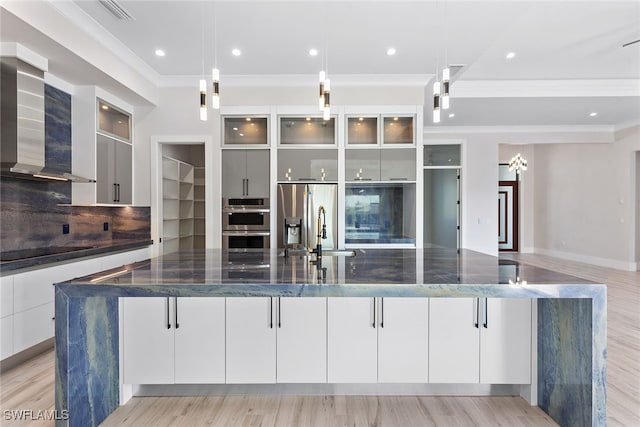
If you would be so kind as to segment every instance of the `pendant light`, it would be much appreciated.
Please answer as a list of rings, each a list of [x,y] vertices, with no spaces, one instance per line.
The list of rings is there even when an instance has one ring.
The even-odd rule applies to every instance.
[[[436,80],[433,85],[433,123],[440,123],[440,93],[441,87],[440,82]]]
[[[215,3],[214,3],[214,8],[213,12],[214,16],[214,67],[212,70],[212,84],[213,88],[212,95],[212,109],[220,109],[220,97],[219,88],[220,72],[217,66],[217,16],[215,10]]]
[[[326,76],[324,70],[323,70],[319,72],[319,107],[320,111],[324,111],[325,100],[324,99],[324,85]]]
[[[206,95],[206,80],[202,79],[200,81],[200,120],[203,121],[207,121]]]
[[[442,109],[445,110],[449,109],[449,97],[450,75],[450,68],[448,67],[443,69],[442,76],[442,93],[441,97],[442,103]]]
[[[324,82],[324,90],[323,97],[324,99],[323,118],[326,121],[330,119],[330,81],[331,80],[327,79]]]
[[[207,121],[206,95],[207,86],[206,84],[206,80],[203,78],[199,81],[200,98],[200,121]],[[202,28],[201,47],[202,71],[201,76],[204,77],[204,19],[203,17],[201,28]]]

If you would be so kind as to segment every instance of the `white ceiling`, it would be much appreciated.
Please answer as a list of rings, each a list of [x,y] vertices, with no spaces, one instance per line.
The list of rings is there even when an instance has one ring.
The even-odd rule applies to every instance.
[[[209,70],[216,61],[223,80],[234,76],[307,75],[312,83],[320,69],[323,55],[328,64],[328,72],[334,81],[359,75],[378,76],[400,81],[422,75],[425,82],[446,63],[464,65],[452,89],[452,110],[457,115],[453,120],[444,115],[442,126],[618,125],[640,120],[640,42],[623,48],[624,43],[640,39],[640,1],[458,1],[450,0],[428,1],[170,1],[119,0],[119,4],[135,17],[136,21],[118,21],[96,0],[75,0],[75,4],[91,19],[89,25],[97,29],[101,26],[163,78],[195,77]],[[13,31],[2,31],[3,40],[26,38],[28,30],[15,25]],[[318,57],[310,57],[307,52],[312,46],[321,51]],[[243,51],[242,56],[234,57],[230,52],[235,46]],[[395,57],[384,54],[388,46],[397,49]],[[158,48],[165,50],[166,56],[160,59],[153,52]],[[515,59],[507,60],[505,54],[512,51],[516,53]],[[431,126],[430,114],[425,114],[425,126]],[[427,96],[425,111],[429,113],[430,101]],[[597,110],[597,117],[588,115]]]

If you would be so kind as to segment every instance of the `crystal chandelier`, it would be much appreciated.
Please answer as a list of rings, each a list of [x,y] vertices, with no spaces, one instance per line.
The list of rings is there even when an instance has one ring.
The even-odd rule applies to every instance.
[[[522,157],[520,153],[519,153],[511,159],[508,166],[509,170],[510,171],[511,171],[515,170],[518,175],[522,172],[520,171],[526,171],[527,169],[527,160]]]

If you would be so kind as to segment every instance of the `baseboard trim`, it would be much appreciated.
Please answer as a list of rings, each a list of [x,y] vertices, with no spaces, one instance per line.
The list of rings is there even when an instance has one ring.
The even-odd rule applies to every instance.
[[[361,395],[416,395],[431,396],[436,395],[459,396],[520,396],[522,386],[502,384],[498,385],[481,384],[373,384],[218,384],[196,384],[140,385],[134,396],[190,396],[213,395]]]
[[[50,338],[42,342],[0,361],[0,373],[3,373],[31,359],[36,356],[41,354],[53,348],[55,344],[54,342],[54,338]]]
[[[568,260],[578,262],[616,269],[618,270],[631,271],[637,271],[638,267],[638,263],[634,262],[628,262],[604,258],[596,257],[573,253],[541,248],[535,248],[533,253],[545,255]]]

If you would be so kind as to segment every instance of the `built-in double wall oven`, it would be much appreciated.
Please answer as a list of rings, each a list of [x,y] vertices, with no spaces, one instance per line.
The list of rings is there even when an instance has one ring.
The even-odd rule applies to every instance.
[[[223,198],[222,209],[222,226],[223,248],[228,249],[263,248],[270,248],[270,204],[268,198]]]

